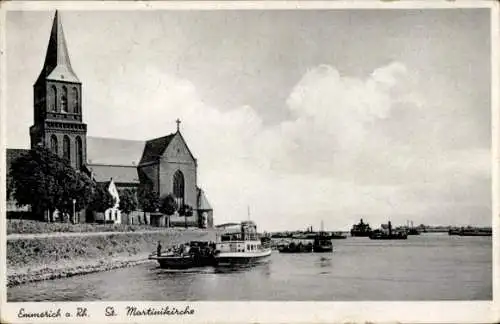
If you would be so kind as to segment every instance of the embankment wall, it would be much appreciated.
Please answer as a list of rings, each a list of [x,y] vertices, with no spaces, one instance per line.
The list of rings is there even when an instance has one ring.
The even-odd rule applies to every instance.
[[[7,239],[7,265],[8,285],[15,285],[27,282],[64,277],[92,272],[107,270],[139,263],[147,260],[147,256],[156,250],[157,242],[160,241],[163,247],[170,245],[199,240],[210,241],[215,241],[215,231],[205,230],[179,230],[169,229],[162,232],[150,232],[104,233],[100,234],[76,233],[70,236]]]

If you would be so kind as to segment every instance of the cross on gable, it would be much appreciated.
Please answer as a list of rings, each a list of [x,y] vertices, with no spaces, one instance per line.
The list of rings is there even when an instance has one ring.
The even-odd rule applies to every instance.
[[[180,119],[177,119],[176,121],[177,127],[177,131],[181,130],[180,129],[180,123],[181,123]]]

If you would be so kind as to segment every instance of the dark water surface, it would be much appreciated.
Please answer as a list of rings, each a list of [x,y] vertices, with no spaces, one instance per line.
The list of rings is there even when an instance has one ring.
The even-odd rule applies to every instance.
[[[419,236],[411,236],[405,241],[374,241],[367,238],[348,238],[344,240],[333,240],[335,252],[322,254],[280,254],[275,250],[267,263],[248,268],[232,269],[222,269],[204,268],[195,270],[173,271],[158,269],[156,262],[133,267],[63,279],[25,284],[7,289],[8,301],[109,301],[224,300],[307,300],[330,301],[421,300],[492,300],[492,237],[461,237],[438,234],[424,234]]]

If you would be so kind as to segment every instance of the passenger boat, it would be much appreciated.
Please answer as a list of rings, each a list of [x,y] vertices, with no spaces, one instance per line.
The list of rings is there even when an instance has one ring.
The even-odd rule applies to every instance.
[[[267,246],[263,246],[261,241],[258,236],[256,224],[252,221],[243,221],[239,226],[232,228],[226,228],[224,233],[220,236],[220,240],[216,245],[216,249],[214,254],[215,264],[219,266],[241,264],[251,264],[260,262],[266,260],[271,254],[271,248]]]
[[[169,248],[164,254],[160,250],[155,254],[150,255],[148,259],[157,260],[161,268],[166,269],[186,269],[196,267],[203,267],[215,265],[214,250],[214,246],[206,242],[193,241],[176,247]]]

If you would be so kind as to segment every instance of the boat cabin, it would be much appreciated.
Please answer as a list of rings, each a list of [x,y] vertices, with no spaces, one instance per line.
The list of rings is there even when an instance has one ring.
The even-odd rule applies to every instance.
[[[245,221],[238,225],[232,224],[229,226],[224,228],[223,232],[220,237],[220,240],[217,245],[218,250],[222,252],[255,252],[261,250],[262,248],[261,242],[258,235],[256,226],[254,222],[250,221]]]

